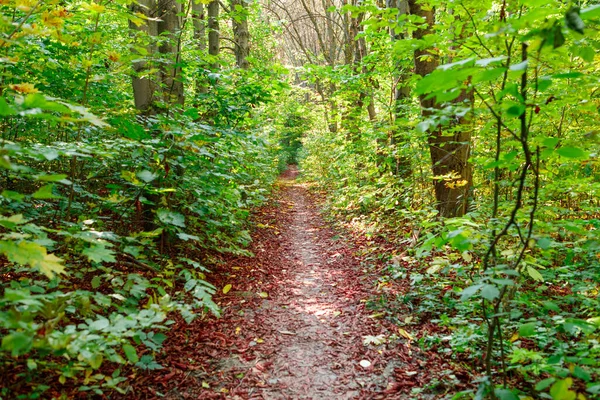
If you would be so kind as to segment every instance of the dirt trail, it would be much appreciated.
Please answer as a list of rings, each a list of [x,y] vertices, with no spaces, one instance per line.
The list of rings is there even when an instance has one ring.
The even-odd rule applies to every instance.
[[[305,188],[294,182],[296,171],[292,170],[285,175],[278,201],[257,216],[258,226],[251,249],[256,257],[238,257],[227,260],[216,273],[222,279],[215,284],[220,289],[231,283],[232,289],[224,294],[221,289],[216,297],[223,310],[223,318],[200,321],[191,326],[182,324],[174,327],[171,334],[178,337],[166,346],[171,355],[162,363],[183,370],[166,374],[160,390],[150,391],[174,399],[261,399],[268,400],[291,399],[399,399],[428,398],[410,394],[412,389],[423,385],[427,380],[427,360],[402,337],[393,344],[363,345],[365,335],[388,337],[396,332],[394,327],[372,316],[373,311],[366,309],[366,300],[372,298],[373,278],[368,279],[352,245],[338,237],[320,217]]]
[[[282,293],[269,308],[269,318],[264,320],[272,332],[289,336],[288,340],[282,342],[272,358],[272,367],[264,374],[271,376],[268,380],[270,385],[263,389],[261,395],[265,399],[299,398],[322,399],[350,399],[358,396],[360,387],[364,384],[355,373],[359,360],[353,359],[351,350],[360,339],[356,336],[357,328],[350,319],[340,318],[343,313],[356,313],[358,305],[348,304],[335,288],[343,282],[342,271],[332,267],[334,259],[344,257],[339,253],[330,254],[335,245],[319,235],[318,220],[307,200],[303,189],[298,186],[291,186],[287,191],[289,200],[293,205],[293,220],[286,233],[292,251],[286,256],[288,263],[285,278],[282,283]]]

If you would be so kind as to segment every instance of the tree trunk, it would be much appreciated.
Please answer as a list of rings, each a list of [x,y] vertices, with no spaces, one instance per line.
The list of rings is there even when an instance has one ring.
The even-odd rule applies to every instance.
[[[231,4],[232,20],[232,24],[234,36],[235,46],[236,65],[240,68],[244,69],[248,69],[250,65],[247,59],[249,52],[249,42],[250,36],[248,26],[248,12],[246,0],[232,0]]]
[[[408,141],[407,133],[402,130],[398,129],[397,121],[406,117],[408,105],[411,95],[410,88],[407,84],[409,78],[407,72],[403,67],[399,61],[395,67],[394,85],[394,100],[393,111],[391,114],[391,127],[389,137],[389,142],[391,146],[401,145]],[[405,180],[412,175],[412,167],[410,157],[399,155],[394,157],[391,169],[393,174]],[[409,13],[409,5],[407,0],[386,0],[386,8],[394,8],[397,10],[396,23],[401,16]],[[392,42],[405,39],[405,35],[397,29],[398,27],[390,28],[390,38]]]
[[[192,15],[194,31],[193,36],[194,40],[197,45],[198,49],[202,52],[206,50],[207,46],[206,31],[206,23],[205,8],[203,3],[198,0],[192,0]]]
[[[211,62],[211,68],[214,72],[219,69],[219,64],[217,58],[220,52],[220,45],[219,18],[219,0],[214,0],[209,3],[207,8],[208,14],[208,27],[209,31],[208,35],[209,55],[211,55],[213,59]]]
[[[148,62],[144,60],[133,62],[133,69],[135,73],[132,77],[132,82],[135,107],[143,114],[150,115],[156,113],[153,106],[154,100],[154,95],[156,88],[156,82],[143,72],[149,70]],[[140,0],[132,6],[132,13],[140,13],[149,18],[152,18],[157,6],[156,0]],[[130,21],[129,24],[131,30],[156,38],[158,30],[157,23],[154,19],[149,19],[143,24],[139,26]],[[156,49],[154,45],[148,45],[148,54],[152,54],[156,53]]]
[[[465,129],[454,129],[453,135],[445,135],[439,126],[435,131],[431,133],[428,139],[434,179],[434,187],[438,211],[442,217],[454,217],[463,215],[467,210],[469,192],[472,179],[472,171],[468,162],[470,147],[470,132]],[[431,8],[423,8],[418,0],[408,0],[411,14],[423,17],[426,22],[426,26],[415,31],[413,35],[414,39],[421,39],[432,32],[435,10]],[[422,76],[430,74],[439,64],[438,58],[427,49],[418,49],[414,53],[415,72]],[[423,117],[431,115],[433,111],[427,110],[438,107],[434,98],[427,99],[422,95],[420,99]],[[461,101],[467,98],[463,96],[456,101]]]
[[[184,98],[183,83],[181,77],[180,56],[181,30],[181,4],[176,0],[159,0],[158,8],[159,12],[158,31],[158,35],[166,38],[159,47],[159,52],[164,60],[160,67],[161,85],[162,97],[165,104],[184,104]]]

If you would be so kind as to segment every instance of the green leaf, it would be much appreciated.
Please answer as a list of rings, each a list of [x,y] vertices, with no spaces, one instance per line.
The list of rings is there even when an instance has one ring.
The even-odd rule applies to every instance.
[[[22,241],[17,244],[11,241],[0,241],[0,254],[4,254],[10,261],[22,265],[29,265],[43,273],[49,278],[53,278],[55,274],[59,274],[64,273],[64,266],[61,264],[63,260],[51,254],[47,254],[46,248],[32,242]]]
[[[61,199],[62,197],[63,196],[55,195],[53,192],[54,185],[53,184],[49,184],[44,186],[39,189],[34,193],[33,193],[32,197],[36,199]]]
[[[87,360],[92,369],[99,369],[103,361],[103,355],[100,353],[96,353],[87,359]]]
[[[26,223],[27,221],[23,216],[22,214],[16,214],[9,217],[5,217],[0,215],[0,226],[2,226],[8,229],[13,229],[18,225]]]
[[[573,382],[572,378],[566,378],[558,381],[553,384],[550,390],[550,394],[553,400],[576,400],[576,392],[570,390],[571,385],[572,387]]]
[[[590,373],[586,370],[583,368],[579,366],[575,366],[573,372],[573,376],[586,382],[590,382],[592,378]]]
[[[563,146],[556,150],[557,153],[561,156],[567,158],[579,159],[583,159],[588,158],[589,155],[583,150],[582,149],[570,146]]]
[[[594,5],[580,11],[579,15],[582,20],[585,20],[600,17],[600,5]]]
[[[139,172],[136,174],[138,178],[147,183],[148,183],[156,179],[156,175],[150,171],[146,170],[142,170],[144,171]]]
[[[507,104],[513,104],[508,106],[506,110],[506,114],[511,117],[518,117],[522,115],[525,111],[525,105],[516,103],[508,103],[507,101]]]
[[[157,212],[157,216],[160,222],[166,225],[170,225],[185,228],[185,218],[182,214],[165,209],[158,209]]]
[[[462,291],[461,296],[461,300],[464,301],[468,299],[474,295],[483,285],[482,284],[478,284],[466,288]]]
[[[37,176],[36,175],[36,179],[40,181],[51,182],[57,182],[67,178],[68,175],[64,174],[57,174],[49,175],[45,174],[41,174]]]
[[[561,311],[560,307],[555,303],[550,301],[543,301],[542,303],[543,307],[550,311],[559,312]]]
[[[27,366],[29,370],[33,370],[37,369],[37,363],[32,359],[27,359]]]
[[[534,279],[535,281],[542,282],[544,281],[544,279],[540,272],[536,270],[536,269],[529,265],[527,265],[527,271],[530,277]]]
[[[13,169],[13,167],[8,156],[4,155],[3,155],[1,156],[0,157],[0,168],[3,168],[9,170]]]
[[[548,238],[544,237],[540,238],[538,238],[536,242],[537,246],[541,248],[542,250],[546,250],[550,248],[552,244],[552,240]]]
[[[472,79],[472,83],[474,84],[482,82],[487,82],[494,81],[501,77],[505,72],[508,69],[504,67],[498,67],[500,68],[489,69],[483,70],[473,75]]]
[[[139,362],[139,358],[137,354],[136,350],[132,345],[128,344],[124,344],[122,347],[128,361],[133,364]]]
[[[535,335],[536,333],[536,329],[537,323],[535,322],[532,322],[521,325],[519,328],[519,336],[524,337],[530,337]]]
[[[475,64],[478,66],[487,67],[488,65],[498,63],[503,61],[507,59],[507,57],[505,56],[500,56],[498,57],[488,58],[477,60]]]
[[[200,237],[193,235],[191,235],[180,232],[181,233],[177,233],[177,236],[181,239],[185,241],[192,240],[200,241],[201,240]]]
[[[105,329],[110,326],[110,322],[107,318],[102,317],[101,318],[88,324],[89,328],[92,330],[98,330],[100,331]]]
[[[586,391],[592,394],[600,395],[600,384],[595,384],[586,388]]]
[[[115,262],[116,260],[114,252],[103,245],[93,245],[83,250],[82,253],[84,255],[91,261],[99,263],[106,262]]]
[[[430,120],[424,120],[426,121],[419,122],[416,126],[415,128],[418,133],[423,133],[427,132],[430,128],[430,127],[434,126]]]
[[[97,289],[101,284],[101,277],[97,275],[91,280],[91,285],[93,289]]]
[[[538,391],[542,391],[546,389],[551,385],[557,380],[554,378],[548,378],[538,382],[535,386],[535,390]]]
[[[15,332],[3,337],[1,346],[3,350],[10,351],[12,356],[15,357],[22,355],[28,352],[31,348],[33,343],[33,339],[31,336],[21,332]]]
[[[595,50],[590,46],[586,46],[579,49],[579,55],[584,61],[589,62],[593,62],[594,60],[595,54]]]
[[[490,301],[494,300],[500,296],[500,293],[496,286],[489,284],[487,284],[482,287],[481,292],[481,296],[486,299]]]
[[[494,392],[497,398],[501,400],[519,400],[519,397],[516,395],[511,391],[507,389],[495,389]]]
[[[5,98],[1,97],[0,98],[0,117],[10,116],[16,114],[16,112],[13,108],[9,106]]]
[[[514,64],[509,67],[511,71],[523,71],[527,69],[528,64],[528,60],[526,60],[522,62],[517,64]]]

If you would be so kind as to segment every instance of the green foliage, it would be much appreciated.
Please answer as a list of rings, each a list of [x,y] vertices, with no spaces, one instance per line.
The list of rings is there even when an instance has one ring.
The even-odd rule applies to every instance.
[[[134,108],[131,87],[132,63],[144,59],[149,65],[158,62],[155,55],[144,54],[143,46],[129,52],[135,40],[155,40],[129,35],[129,20],[138,25],[144,21],[127,10],[128,2],[92,3],[50,1],[46,2],[4,2],[0,7],[0,132],[0,373],[3,377],[0,397],[12,398],[18,395],[33,398],[65,395],[69,387],[100,395],[113,391],[124,392],[126,378],[120,375],[121,367],[129,365],[145,371],[163,368],[155,360],[178,313],[185,321],[221,312],[211,298],[216,290],[209,282],[210,253],[227,252],[246,254],[249,241],[248,214],[266,200],[279,171],[280,149],[264,121],[278,116],[267,106],[285,93],[284,70],[271,62],[251,71],[223,70],[204,95],[195,94],[190,84],[185,88],[189,99],[196,96],[197,105],[184,109],[160,103],[162,113],[140,117]],[[181,55],[185,71],[198,71],[207,64],[192,51]]]
[[[372,307],[384,310],[388,318],[402,327],[409,313],[413,324],[431,320],[445,332],[420,339],[420,346],[437,349],[480,376],[475,390],[458,394],[455,398],[574,398],[594,398],[598,393],[600,348],[598,344],[598,291],[600,287],[597,229],[599,225],[598,202],[598,107],[597,94],[598,4],[583,2],[580,9],[562,2],[533,1],[516,4],[463,1],[449,3],[425,2],[436,10],[434,26],[420,41],[409,37],[423,22],[421,18],[374,8],[371,3],[346,8],[354,16],[364,16],[362,37],[372,58],[362,58],[360,65],[308,66],[305,72],[314,83],[336,87],[329,99],[334,106],[319,109],[325,122],[307,132],[300,162],[304,176],[327,193],[329,215],[368,239],[378,234],[403,248],[402,264],[393,256],[381,281],[410,278],[411,291],[395,298],[384,297]],[[451,140],[460,129],[471,132],[470,151],[473,179],[468,213],[459,219],[438,217],[430,182],[441,179],[450,190],[457,180],[451,176],[433,176],[428,152],[433,131]],[[441,65],[422,78],[411,73],[416,48],[432,51],[421,59],[435,58]],[[369,85],[379,114],[375,121],[367,119],[366,105],[356,101]],[[403,85],[405,97],[394,103],[388,99]],[[421,113],[418,100],[430,101],[436,106]],[[403,37],[390,37],[391,27]],[[338,129],[328,129],[337,117]]]

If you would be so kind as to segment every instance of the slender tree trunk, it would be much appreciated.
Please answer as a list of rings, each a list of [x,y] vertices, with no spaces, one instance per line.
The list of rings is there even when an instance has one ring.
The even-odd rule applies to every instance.
[[[471,132],[466,129],[454,129],[454,135],[445,135],[441,128],[437,128],[428,138],[434,181],[434,187],[438,210],[442,217],[450,217],[461,216],[467,211],[468,197],[472,179],[472,171],[468,162]],[[432,32],[435,10],[430,7],[422,7],[421,2],[417,0],[409,0],[410,13],[424,18],[426,22],[426,27],[418,29],[413,33],[414,39],[421,39]],[[415,72],[422,76],[430,74],[439,64],[438,58],[427,49],[417,49],[414,54]],[[421,96],[420,101],[423,109],[422,113],[424,117],[431,115],[430,109],[437,107],[434,97],[429,99]],[[461,96],[463,100],[467,98]]]
[[[209,3],[207,8],[208,14],[208,45],[209,55],[213,56],[215,60],[211,64],[211,69],[215,71],[219,69],[219,64],[216,60],[220,52],[220,43],[219,20],[219,0],[214,0]]]
[[[391,127],[389,137],[389,142],[393,147],[406,143],[408,140],[406,133],[398,129],[397,121],[406,117],[407,104],[410,100],[411,95],[409,86],[407,82],[409,78],[407,73],[399,61],[395,67],[394,82],[394,97],[393,110],[391,117]],[[391,169],[393,174],[405,180],[412,175],[411,159],[406,156],[399,155],[394,157],[394,164]],[[401,16],[409,13],[409,5],[407,0],[387,0],[385,5],[389,8],[395,8],[397,11],[396,22]],[[390,38],[392,42],[405,39],[404,34],[400,32],[398,27],[394,27],[390,29]]]
[[[159,52],[163,57],[164,62],[160,67],[161,82],[162,86],[161,88],[163,100],[166,104],[184,104],[184,98],[183,83],[181,77],[180,56],[181,32],[181,19],[180,14],[182,10],[181,4],[176,0],[159,0],[159,8],[158,35],[166,38],[159,47]]]
[[[155,100],[154,96],[156,88],[156,82],[145,72],[150,69],[147,61],[143,60],[133,63],[134,74],[132,80],[135,107],[143,114],[149,115],[155,113],[153,105]],[[130,21],[129,24],[131,29],[141,35],[147,35],[152,37],[156,37],[158,33],[158,29],[157,22],[152,18],[157,6],[156,0],[140,0],[132,6],[132,12],[140,13],[149,18],[145,23],[139,26]],[[154,54],[157,50],[153,44],[148,46],[148,54]]]
[[[207,47],[207,22],[205,5],[199,0],[192,0],[192,16],[194,32],[193,33],[193,38],[198,50],[202,55],[203,58]],[[204,74],[197,72],[195,81],[196,91],[198,93],[208,93],[208,86]]]
[[[192,14],[193,24],[194,30],[193,37],[198,49],[202,52],[206,50],[207,46],[206,29],[206,22],[205,7],[203,3],[198,0],[192,0]]]
[[[233,17],[232,19],[232,23],[235,45],[236,64],[239,68],[248,69],[250,65],[247,59],[249,52],[249,42],[250,36],[248,26],[248,12],[246,0],[232,0],[231,5],[231,9]]]

